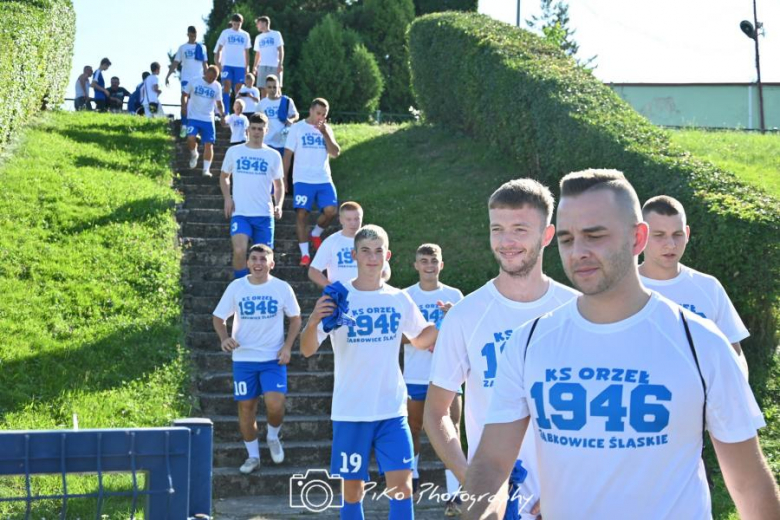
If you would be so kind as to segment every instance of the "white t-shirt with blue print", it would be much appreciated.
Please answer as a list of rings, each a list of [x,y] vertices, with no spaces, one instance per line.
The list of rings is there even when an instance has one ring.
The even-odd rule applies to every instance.
[[[216,103],[218,101],[222,101],[222,88],[220,83],[216,81],[209,83],[201,77],[190,81],[187,86],[187,92],[189,96],[187,106],[187,113],[188,119],[209,122],[213,122]]]
[[[221,32],[214,50],[215,54],[220,45],[222,46],[221,65],[226,66],[245,68],[247,67],[244,50],[252,48],[250,35],[246,31],[242,30],[237,31],[229,27]]]
[[[260,148],[251,148],[244,144],[230,147],[226,153],[222,166],[222,172],[232,175],[232,195],[235,206],[234,216],[249,216],[273,217],[273,204],[271,192],[274,180],[279,180],[283,178],[282,160],[280,154],[271,148],[264,145]]]

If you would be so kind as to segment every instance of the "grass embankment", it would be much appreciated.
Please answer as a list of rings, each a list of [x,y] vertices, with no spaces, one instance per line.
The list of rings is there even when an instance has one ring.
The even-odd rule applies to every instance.
[[[702,159],[706,159],[722,169],[735,173],[741,180],[750,185],[758,187],[776,198],[780,198],[780,134],[775,133],[761,134],[753,132],[730,131],[679,130],[670,132],[673,142]]]
[[[339,189],[339,200],[355,199],[365,208],[365,222],[379,224],[388,230],[392,252],[393,286],[405,287],[418,281],[412,265],[416,248],[421,243],[431,241],[442,245],[445,268],[442,273],[442,281],[470,293],[497,274],[497,267],[489,247],[488,220],[486,205],[489,196],[502,182],[526,175],[517,166],[471,138],[449,131],[418,125],[373,127],[362,125],[344,125],[336,128],[336,136],[344,151],[333,167],[334,179]],[[761,433],[763,447],[775,475],[780,475],[780,375],[776,364],[767,388],[755,388],[769,425]],[[716,472],[717,485],[713,493],[714,517],[723,520],[737,517],[720,475]],[[545,271],[558,281],[568,283],[563,273],[554,240],[545,253]],[[755,154],[755,168],[770,168],[777,156]],[[719,156],[712,159],[739,160],[728,156]]]
[[[81,113],[58,113],[45,116],[25,131],[19,143],[0,168],[0,295],[0,430],[70,428],[75,413],[82,428],[161,426],[190,412],[185,391],[188,378],[180,315],[180,254],[176,242],[174,207],[177,197],[170,184],[173,175],[169,167],[172,148],[166,124],[120,115]],[[94,501],[69,501],[68,518],[94,516]],[[67,483],[71,493],[96,492],[96,478],[74,477]],[[0,479],[0,496],[24,494],[23,479]],[[33,493],[57,492],[62,488],[57,477],[35,479]],[[130,507],[116,499],[103,510],[113,518],[127,518]],[[42,504],[33,517],[58,517],[60,502]],[[0,504],[0,518],[13,518],[23,507]],[[129,477],[112,477],[107,484],[113,489],[129,487]]]

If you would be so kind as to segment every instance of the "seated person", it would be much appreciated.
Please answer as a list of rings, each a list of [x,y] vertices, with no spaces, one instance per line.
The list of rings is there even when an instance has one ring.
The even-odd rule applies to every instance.
[[[107,89],[109,94],[108,99],[109,110],[113,112],[120,112],[123,108],[124,98],[131,96],[131,93],[123,87],[120,86],[120,82],[118,77],[111,77],[111,86]]]

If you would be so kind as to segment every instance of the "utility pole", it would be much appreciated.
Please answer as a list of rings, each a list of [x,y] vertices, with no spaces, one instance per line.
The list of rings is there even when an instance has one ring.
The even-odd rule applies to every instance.
[[[759,99],[760,127],[762,134],[766,132],[765,124],[763,100],[763,92],[761,78],[759,47],[759,31],[763,25],[758,22],[756,0],[753,0],[753,5],[755,29],[754,39],[755,43],[756,66],[757,72],[757,80]]]
[[[517,0],[516,19],[516,27],[520,28],[521,20],[520,14],[520,10],[521,0]]]

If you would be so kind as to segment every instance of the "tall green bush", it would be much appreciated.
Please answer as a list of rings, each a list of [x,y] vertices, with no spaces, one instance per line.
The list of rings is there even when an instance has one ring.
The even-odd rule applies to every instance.
[[[298,90],[304,104],[316,97],[324,97],[329,101],[334,110],[367,114],[376,109],[382,90],[382,78],[375,58],[360,42],[359,34],[349,29],[345,29],[334,15],[327,15],[322,22],[313,28],[302,48],[298,74],[299,81]]]
[[[620,169],[631,180],[642,200],[663,193],[677,197],[686,207],[692,232],[686,263],[721,280],[753,335],[743,343],[749,360],[754,388],[760,389],[775,345],[780,307],[780,202],[739,182],[736,177],[694,157],[671,144],[667,133],[653,126],[592,75],[540,37],[480,15],[447,13],[428,15],[416,20],[409,31],[413,86],[419,105],[429,120],[468,133],[494,146],[509,159],[519,162],[523,175],[530,175],[557,189],[559,179],[568,172],[595,167]]]
[[[0,47],[3,51],[0,55],[0,149],[2,149],[17,129],[39,110],[59,106],[63,101],[71,65],[75,32],[75,14],[71,0],[7,0],[2,3],[3,14],[0,18]]]

